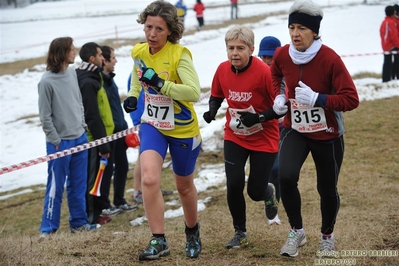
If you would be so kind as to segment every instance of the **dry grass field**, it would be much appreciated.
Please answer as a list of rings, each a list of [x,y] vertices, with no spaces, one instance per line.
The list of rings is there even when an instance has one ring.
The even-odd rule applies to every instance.
[[[185,257],[184,249],[185,239],[183,217],[165,220],[166,233],[171,251],[171,255],[156,261],[138,262],[138,255],[146,246],[150,237],[150,231],[147,223],[134,227],[128,222],[145,214],[142,205],[136,212],[120,214],[97,231],[71,234],[68,227],[68,212],[66,198],[63,205],[60,231],[48,238],[40,240],[38,229],[40,224],[44,192],[43,186],[30,187],[34,192],[0,201],[0,265],[88,265],[92,266],[107,265],[199,265],[203,266],[226,265],[346,265],[350,263],[358,265],[399,265],[399,146],[398,142],[399,130],[399,96],[391,98],[361,103],[356,110],[344,114],[346,126],[345,141],[346,150],[339,182],[339,190],[341,197],[341,206],[335,230],[337,250],[341,256],[333,260],[317,260],[316,253],[319,247],[319,234],[321,222],[319,206],[319,197],[316,190],[314,165],[309,157],[302,170],[299,187],[302,194],[302,211],[308,243],[300,249],[300,255],[296,259],[280,257],[279,252],[286,239],[289,227],[283,206],[281,204],[279,215],[282,221],[281,226],[269,226],[266,221],[263,203],[251,201],[247,196],[247,226],[249,245],[245,248],[234,250],[225,250],[224,245],[232,238],[234,231],[226,200],[226,192],[224,183],[198,195],[200,199],[211,198],[205,210],[199,213],[203,250],[199,258],[193,260]],[[44,58],[40,58],[0,65],[0,75],[17,73],[36,64],[44,62]],[[210,153],[202,153],[197,164],[197,172],[204,164],[220,164],[223,168],[223,153],[217,151]],[[174,190],[174,184],[170,169],[165,169],[162,188]],[[390,254],[377,254],[372,251],[394,251],[396,256],[380,256]],[[132,172],[130,170],[127,188],[133,188]],[[178,199],[177,192],[164,198],[168,201]],[[140,40],[129,40],[133,44]],[[108,40],[109,44],[114,44],[113,40]],[[130,199],[130,193],[126,193],[126,197]],[[216,25],[208,27],[219,27],[223,25]],[[9,193],[0,193],[1,197]],[[254,17],[254,21],[262,19]],[[177,208],[168,206],[167,209]]]
[[[341,206],[335,230],[337,251],[342,255],[339,259],[346,259],[334,263],[354,262],[358,265],[399,265],[397,253],[399,249],[399,146],[397,137],[399,132],[398,97],[361,103],[358,109],[344,114],[347,131],[345,135],[346,151],[339,182],[339,190],[341,197]],[[120,214],[97,231],[74,234],[69,233],[67,204],[63,204],[61,228],[56,234],[46,239],[39,239],[38,229],[40,224],[44,191],[38,187],[33,187],[33,193],[16,196],[0,202],[0,265],[142,265],[138,260],[138,255],[145,247],[150,237],[148,224],[132,227],[128,221],[145,214],[141,205],[136,212]],[[281,226],[267,226],[262,202],[254,202],[247,198],[247,212],[249,244],[246,248],[235,250],[226,250],[224,246],[234,233],[226,201],[226,193],[224,183],[198,195],[200,199],[211,197],[206,209],[199,213],[203,250],[199,258],[194,260],[185,257],[184,248],[184,223],[181,217],[166,220],[166,233],[171,251],[171,255],[160,260],[151,262],[143,262],[149,265],[314,265],[321,263],[327,266],[329,261],[317,261],[316,253],[319,247],[319,234],[320,222],[319,199],[316,189],[315,178],[315,170],[309,157],[301,171],[300,188],[302,195],[304,224],[308,239],[308,243],[300,249],[300,255],[294,259],[282,257],[278,253],[286,239],[289,228],[284,209],[280,205]],[[197,166],[198,170],[205,164],[223,164],[223,152],[201,153]],[[162,189],[174,189],[173,179],[170,170],[165,169],[163,179]],[[397,256],[372,256],[374,251],[394,251]],[[165,197],[167,201],[178,199],[177,193]],[[133,181],[130,176],[127,187],[133,187]],[[357,251],[356,256],[347,252]]]

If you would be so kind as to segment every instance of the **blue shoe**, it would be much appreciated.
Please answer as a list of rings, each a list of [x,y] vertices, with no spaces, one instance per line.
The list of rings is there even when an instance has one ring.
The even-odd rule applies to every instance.
[[[154,260],[160,258],[158,257],[166,256],[170,255],[170,251],[168,247],[166,238],[160,238],[152,237],[146,249],[139,255],[139,259],[140,261],[147,260]]]
[[[198,230],[193,234],[191,234],[186,232],[186,249],[185,247],[186,256],[190,258],[197,258],[200,253],[202,249],[202,245],[200,237],[199,223],[198,225]]]

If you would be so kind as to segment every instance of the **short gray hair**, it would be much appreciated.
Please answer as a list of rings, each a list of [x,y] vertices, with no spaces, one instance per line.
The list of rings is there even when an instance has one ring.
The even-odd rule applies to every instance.
[[[323,17],[324,15],[323,11],[322,11],[321,7],[312,2],[312,0],[298,0],[294,2],[289,11],[289,14],[291,14],[295,12],[307,14],[311,16],[319,16]]]
[[[236,40],[236,39],[244,42],[248,47],[252,48],[254,45],[254,32],[249,28],[245,26],[239,25],[231,28],[227,31],[225,37],[225,42],[227,46],[227,42],[232,40]]]

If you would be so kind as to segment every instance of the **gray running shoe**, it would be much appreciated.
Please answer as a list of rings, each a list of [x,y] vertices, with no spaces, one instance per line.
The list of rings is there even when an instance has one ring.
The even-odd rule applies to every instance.
[[[236,230],[236,232],[233,238],[225,245],[226,249],[236,248],[240,248],[242,246],[247,246],[248,244],[247,235],[243,232],[239,230]]]
[[[136,196],[132,196],[132,201],[136,203],[137,204],[143,204],[142,192],[140,190]],[[173,191],[171,190],[161,190],[163,196],[173,195]]]
[[[276,198],[276,194],[274,185],[271,183],[269,183],[268,186],[272,191],[272,193],[265,201],[265,210],[266,216],[268,220],[273,220],[276,216],[278,213],[278,202]]]
[[[170,255],[170,251],[168,247],[166,238],[160,238],[152,237],[146,249],[139,255],[139,259],[140,261],[147,260],[155,260],[159,258],[159,257],[166,256]]]
[[[115,207],[111,207],[107,209],[103,209],[101,215],[101,216],[105,217],[103,216],[114,216],[119,214],[123,211],[120,209]]]
[[[124,212],[130,212],[138,209],[138,206],[136,205],[131,205],[127,203],[124,204],[117,207],[117,208],[122,210]]]
[[[285,244],[282,248],[280,252],[281,255],[290,257],[294,257],[298,256],[298,247],[303,246],[306,242],[307,241],[306,236],[304,230],[299,230],[291,229],[288,235],[288,238]]]
[[[163,196],[173,195],[171,194],[173,194],[173,190],[161,190]]]
[[[137,204],[141,204],[143,203],[142,192],[140,191],[138,191],[138,193],[135,197],[133,194],[132,199],[132,201],[136,203]]]
[[[190,258],[197,258],[200,253],[202,249],[202,245],[200,237],[199,223],[198,225],[198,230],[193,234],[187,233],[186,231],[186,246],[185,248],[186,256]]]
[[[320,253],[321,257],[334,257],[335,245],[335,241],[334,234],[332,233],[328,236],[322,234],[320,240]]]

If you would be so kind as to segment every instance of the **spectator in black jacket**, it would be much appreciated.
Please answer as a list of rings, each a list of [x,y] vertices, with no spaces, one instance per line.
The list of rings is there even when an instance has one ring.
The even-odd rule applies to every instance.
[[[104,87],[107,94],[112,113],[113,121],[115,126],[113,134],[127,129],[128,125],[124,118],[124,113],[121,104],[118,88],[114,80],[115,75],[114,71],[117,60],[115,56],[114,49],[108,46],[102,46],[101,48],[104,59],[103,62],[103,69]],[[128,162],[126,154],[127,146],[125,140],[125,136],[114,141],[113,149],[110,155],[113,159],[114,164],[113,171],[113,179],[114,195],[113,202],[115,206],[125,212],[135,211],[138,207],[135,205],[131,205],[126,202],[124,195],[128,169]],[[108,204],[110,204],[109,195],[109,189],[106,195]]]
[[[103,58],[101,48],[99,45],[93,42],[89,42],[82,46],[79,54],[82,60],[82,62],[78,69],[76,70],[80,89],[82,96],[85,113],[85,120],[88,127],[88,140],[91,141],[111,135],[114,130],[114,124],[111,109],[106,92],[103,85],[103,78],[101,73]],[[110,159],[111,147],[110,142],[105,144],[91,148],[88,152],[87,201],[86,199],[88,219],[89,224],[95,223],[102,224],[111,221],[111,216],[121,212],[120,209],[111,208],[103,196],[94,196],[89,193],[95,182],[100,163],[100,157],[109,159],[108,164],[104,171],[100,189],[101,195],[106,195],[109,190],[110,181],[112,176],[113,167],[112,156]]]

